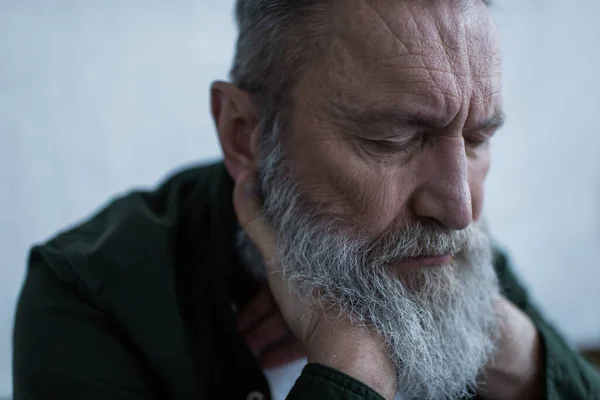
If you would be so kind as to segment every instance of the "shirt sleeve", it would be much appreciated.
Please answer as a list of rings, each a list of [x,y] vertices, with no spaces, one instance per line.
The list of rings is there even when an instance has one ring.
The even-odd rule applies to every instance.
[[[500,282],[505,296],[530,317],[540,333],[545,351],[546,387],[546,400],[577,400],[600,399],[600,376],[597,370],[567,344],[564,339],[552,324],[548,322],[537,307],[530,301],[527,291],[520,283],[511,269],[509,260],[505,254],[497,250],[495,263]]]
[[[314,400],[385,400],[381,395],[365,384],[339,371],[320,364],[312,363],[308,363],[304,368],[301,375],[296,382],[286,400],[303,400],[307,399]]]
[[[61,280],[41,257],[34,250],[30,259],[28,272],[17,308],[13,341],[13,388],[15,400],[142,400],[153,399],[152,390],[142,364],[114,322],[86,299],[77,288]]]

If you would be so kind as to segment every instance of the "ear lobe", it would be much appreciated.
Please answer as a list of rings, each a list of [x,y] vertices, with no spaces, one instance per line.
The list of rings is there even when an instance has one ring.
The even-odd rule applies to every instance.
[[[211,88],[211,105],[213,117],[217,128],[226,166],[233,179],[243,172],[254,172],[257,163],[254,143],[259,135],[258,118],[258,111],[249,93],[229,83],[223,82],[214,82]]]

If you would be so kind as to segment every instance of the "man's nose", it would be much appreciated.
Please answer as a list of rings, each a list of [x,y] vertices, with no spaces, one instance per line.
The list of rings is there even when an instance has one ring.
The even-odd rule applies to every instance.
[[[418,218],[434,219],[445,227],[456,230],[462,230],[469,226],[473,218],[472,203],[468,175],[468,162],[463,139],[450,139],[429,150],[432,152],[427,157],[418,173],[420,184],[413,193],[411,204],[412,210]]]

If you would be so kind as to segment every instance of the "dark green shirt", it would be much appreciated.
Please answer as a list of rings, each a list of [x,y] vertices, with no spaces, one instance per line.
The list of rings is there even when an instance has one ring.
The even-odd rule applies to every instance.
[[[247,399],[252,392],[262,393],[266,399],[270,398],[268,384],[256,359],[237,332],[232,304],[243,307],[257,290],[239,263],[234,250],[237,223],[231,201],[233,184],[223,165],[219,164],[186,170],[176,175],[154,192],[135,192],[118,199],[88,221],[31,250],[26,280],[17,307],[14,335],[14,395],[16,400],[125,400],[158,399],[188,400],[211,399]],[[546,355],[547,399],[600,399],[599,379],[594,370],[573,351],[530,303],[526,293],[510,271],[507,259],[497,252],[495,264],[505,295],[532,318],[543,338]],[[339,399],[374,400],[382,398],[367,386],[339,372],[317,364],[307,364],[287,399]]]

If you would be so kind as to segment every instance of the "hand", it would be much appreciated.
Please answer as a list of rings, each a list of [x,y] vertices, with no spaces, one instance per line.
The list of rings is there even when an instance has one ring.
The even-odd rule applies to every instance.
[[[396,393],[396,372],[387,355],[380,339],[365,328],[352,325],[347,319],[337,319],[334,323],[326,317],[321,309],[312,305],[305,299],[299,298],[291,291],[282,276],[276,257],[276,235],[272,227],[262,216],[260,199],[257,197],[255,179],[249,174],[242,174],[236,178],[233,199],[234,207],[240,224],[261,252],[267,268],[267,274],[270,290],[285,322],[304,349],[309,362],[319,363],[339,370],[367,384],[387,399],[392,400]],[[255,338],[256,343],[261,341]]]
[[[485,385],[481,389],[481,397],[490,400],[514,400],[525,399],[530,400],[541,399],[544,394],[544,359],[543,348],[538,331],[529,317],[504,297],[499,297],[496,304],[501,319],[500,332],[498,347],[493,360],[485,367],[484,374]]]
[[[259,360],[262,368],[272,368],[284,365],[306,356],[302,345],[294,335],[285,321],[267,285],[264,285],[245,308],[240,311],[237,317],[237,326],[247,344]]]

